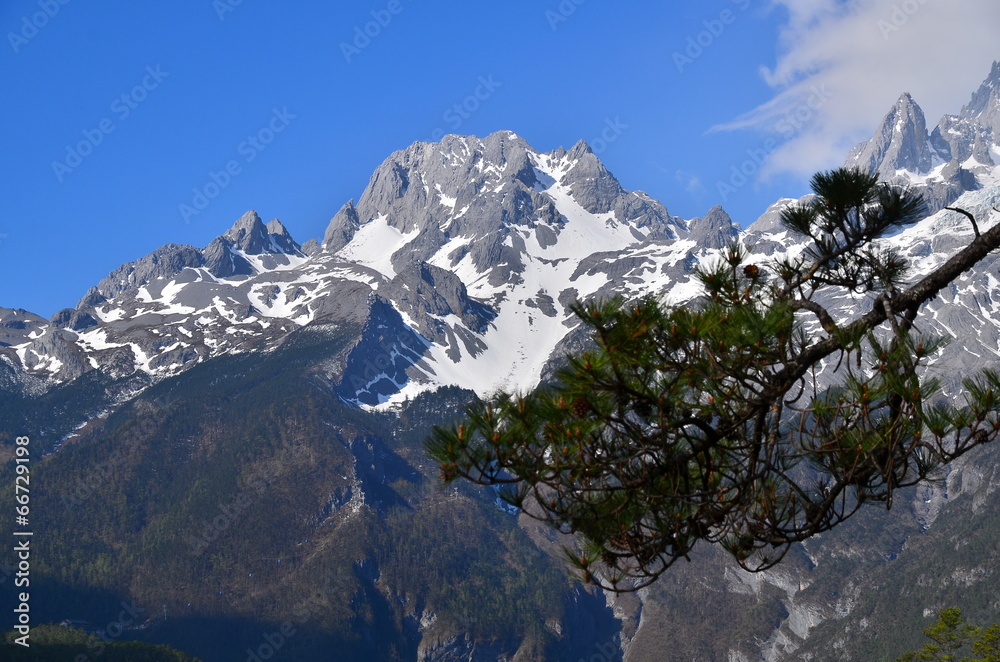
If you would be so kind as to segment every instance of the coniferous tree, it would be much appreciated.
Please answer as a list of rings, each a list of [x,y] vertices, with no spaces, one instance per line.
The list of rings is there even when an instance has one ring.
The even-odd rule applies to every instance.
[[[574,311],[591,330],[595,348],[569,358],[555,382],[526,395],[502,393],[469,408],[465,420],[449,429],[438,428],[426,444],[447,482],[461,477],[480,484],[503,486],[502,495],[526,513],[578,538],[579,548],[566,552],[585,580],[620,592],[646,586],[701,541],[720,544],[748,571],[773,567],[793,544],[835,527],[870,502],[891,505],[895,490],[927,480],[938,467],[995,438],[1000,430],[1000,377],[989,371],[965,382],[964,404],[945,405],[937,382],[926,374],[927,361],[943,341],[915,331],[921,307],[1000,244],[1000,224],[980,234],[931,274],[908,285],[906,259],[876,241],[890,230],[915,222],[925,214],[920,198],[857,170],[842,169],[814,175],[812,202],[788,208],[781,217],[786,228],[812,241],[806,252],[771,263],[752,263],[746,249],[733,243],[715,264],[696,271],[706,295],[690,306],[672,307],[653,297],[576,305]],[[839,321],[823,302],[844,295],[868,299],[867,312]]]
[[[937,623],[924,629],[924,633],[931,641],[923,646],[920,651],[908,653],[899,658],[896,662],[938,661],[963,662],[1000,662],[1000,624],[994,624],[986,628],[966,623],[959,608],[948,608],[941,611]],[[962,653],[972,654],[958,657]]]

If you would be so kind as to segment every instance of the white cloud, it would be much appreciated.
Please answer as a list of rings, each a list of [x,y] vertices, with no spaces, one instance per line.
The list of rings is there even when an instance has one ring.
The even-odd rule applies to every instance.
[[[989,73],[992,62],[1000,57],[1000,43],[997,38],[1000,21],[1000,1],[988,0],[772,0],[773,10],[784,14],[775,67],[761,69],[762,78],[775,90],[774,98],[714,130],[754,129],[782,140],[760,172],[762,178],[783,172],[804,175],[840,164],[853,144],[870,138],[880,120],[903,92],[909,92],[926,113],[929,126],[934,126],[943,114],[956,114]]]

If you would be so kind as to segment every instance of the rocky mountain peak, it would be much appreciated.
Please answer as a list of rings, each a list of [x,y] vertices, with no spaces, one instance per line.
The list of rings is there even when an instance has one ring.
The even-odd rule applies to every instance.
[[[890,111],[886,114],[871,140],[856,146],[851,152],[845,162],[846,166],[859,167],[870,172],[878,173],[882,178],[891,179],[899,169],[917,173],[928,173],[932,166],[932,153],[924,113],[909,93],[903,93]]]
[[[860,144],[853,149],[844,165],[858,167],[877,174],[883,179],[919,190],[930,212],[935,212],[952,203],[964,193],[1000,183],[1000,170],[995,166],[1000,128],[1000,62],[995,62],[990,75],[975,93],[959,115],[945,115],[929,135],[923,112],[909,94],[903,94],[883,119],[871,140]]]
[[[611,211],[616,201],[623,195],[624,191],[616,178],[611,174],[585,141],[581,140],[563,157],[563,161],[569,164],[565,180],[569,186],[574,198],[586,209],[592,213],[605,213]]]
[[[500,131],[484,137],[448,135],[437,143],[417,143],[394,153],[377,168],[357,203],[347,203],[333,218],[324,236],[324,250],[352,259],[372,249],[363,247],[376,240],[392,256],[390,260],[368,259],[367,264],[383,264],[382,274],[391,279],[412,261],[426,261],[450,268],[469,255],[478,273],[489,272],[489,282],[499,285],[523,269],[531,243],[537,243],[541,252],[554,245],[575,214],[608,215],[594,231],[624,234],[629,241],[676,238],[685,224],[671,218],[664,207],[650,198],[625,191],[583,140],[567,151],[561,148],[551,153],[539,153],[512,131]],[[603,241],[594,234],[595,250]]]
[[[237,220],[234,224],[222,237],[229,246],[248,255],[259,255],[269,253],[293,253],[298,250],[298,246],[291,237],[282,223],[275,218],[266,227],[255,210],[249,210]]]
[[[352,199],[344,204],[332,219],[325,232],[322,244],[329,252],[335,253],[345,246],[353,237],[360,226],[357,210]]]
[[[739,236],[739,230],[727,212],[720,206],[716,205],[709,210],[703,217],[692,219],[689,223],[690,233],[687,239],[693,241],[706,248],[713,249],[723,248]]]
[[[235,222],[233,226],[223,235],[231,241],[233,246],[248,252],[259,252],[266,241],[267,231],[261,219],[255,210],[249,210]]]
[[[275,218],[270,221],[266,226],[267,233],[273,250],[270,252],[279,252],[289,254],[293,254],[300,251],[301,247],[294,240],[281,221]]]
[[[587,155],[593,155],[592,149],[585,140],[581,139],[566,153],[566,158],[573,160],[578,160],[585,157]]]
[[[167,244],[135,261],[124,264],[113,271],[88,291],[78,304],[76,308],[88,308],[123,294],[137,291],[142,287],[158,277],[170,277],[189,267],[201,267],[204,263],[202,252],[190,245]]]
[[[7,347],[25,342],[31,335],[39,332],[46,325],[46,320],[40,316],[23,309],[13,309],[0,307],[0,347]]]

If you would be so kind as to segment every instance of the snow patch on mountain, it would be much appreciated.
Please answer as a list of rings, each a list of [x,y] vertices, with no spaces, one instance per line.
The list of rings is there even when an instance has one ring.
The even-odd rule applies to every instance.
[[[391,256],[405,247],[418,233],[417,228],[405,233],[388,224],[388,218],[384,213],[362,225],[350,243],[339,253],[339,257],[345,261],[367,266],[391,279],[397,274],[391,263]]]

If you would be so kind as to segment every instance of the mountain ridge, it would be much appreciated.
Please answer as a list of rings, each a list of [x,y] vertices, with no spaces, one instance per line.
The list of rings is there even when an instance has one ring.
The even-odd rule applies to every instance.
[[[170,244],[119,268],[87,292],[75,309],[62,310],[43,328],[36,325],[17,342],[13,353],[28,370],[64,381],[101,367],[112,347],[130,347],[135,368],[160,377],[220,353],[272,346],[287,332],[324,317],[327,303],[352,282],[371,288],[371,296],[393,301],[404,321],[422,336],[438,365],[478,359],[487,349],[482,337],[513,295],[519,296],[517,315],[540,320],[553,317],[558,307],[565,322],[570,303],[624,274],[618,250],[675,241],[688,234],[687,224],[643,193],[625,191],[582,140],[572,148],[541,155],[510,131],[483,138],[447,136],[439,143],[418,143],[392,154],[375,172],[358,202],[348,201],[332,219],[321,244],[307,255],[277,219],[266,226],[252,210],[204,248]],[[501,383],[526,388],[542,371],[522,353],[521,364],[503,368],[511,378]],[[433,370],[409,365],[410,396],[435,383]],[[555,273],[568,285],[550,293],[542,283]],[[388,378],[378,390],[381,398],[398,385]],[[548,338],[549,352],[561,338]],[[561,337],[559,325],[547,331]],[[480,385],[480,392],[501,384]]]
[[[376,169],[358,202],[349,201],[332,217],[322,241],[304,251],[277,218],[266,225],[252,209],[203,249],[171,243],[120,267],[89,290],[74,309],[63,309],[46,323],[36,319],[8,332],[7,353],[28,372],[57,381],[71,380],[90,369],[128,370],[127,363],[157,379],[224,352],[261,350],[278,345],[286,333],[329,316],[330,302],[360,286],[369,288],[369,299],[387,302],[423,346],[388,355],[408,358],[385,374],[368,375],[354,400],[367,406],[387,405],[449,383],[485,394],[497,388],[532,388],[566,347],[575,324],[570,304],[591,297],[662,295],[679,304],[698,295],[692,268],[731,241],[749,237],[773,253],[791,238],[778,228],[761,233],[763,221],[776,217],[772,209],[741,231],[720,206],[686,222],[641,192],[626,192],[584,141],[549,153],[538,153],[513,132],[501,131],[484,138],[447,136],[438,143],[417,143],[393,153]],[[934,208],[954,201],[965,189],[980,190],[985,174],[954,167],[958,156],[943,165],[942,153],[977,155],[1000,150],[994,143],[945,142],[940,125],[929,135],[919,105],[904,92],[871,140],[852,150],[847,162],[922,188]],[[978,127],[981,139],[991,138],[990,128]]]

